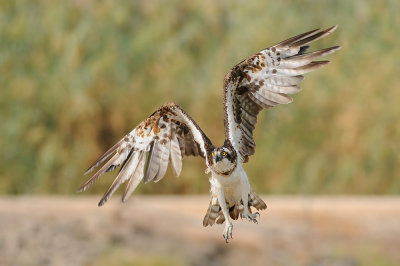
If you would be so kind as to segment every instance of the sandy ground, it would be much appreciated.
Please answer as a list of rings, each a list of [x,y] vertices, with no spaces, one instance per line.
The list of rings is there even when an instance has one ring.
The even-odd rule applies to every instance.
[[[203,227],[202,220],[209,202],[209,196],[134,196],[125,204],[121,204],[116,197],[101,208],[97,207],[98,197],[0,197],[0,265],[165,265],[309,265],[313,266],[338,265],[342,266],[373,265],[400,265],[400,197],[263,197],[268,206],[267,210],[262,212],[258,225],[242,220],[234,222],[233,237],[229,244],[225,244],[222,236],[223,226]]]

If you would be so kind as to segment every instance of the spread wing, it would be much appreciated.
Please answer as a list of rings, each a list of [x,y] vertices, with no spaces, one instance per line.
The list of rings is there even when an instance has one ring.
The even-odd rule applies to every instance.
[[[122,165],[116,178],[99,203],[99,206],[103,205],[112,195],[122,183],[128,181],[122,200],[125,201],[143,179],[145,183],[153,180],[156,182],[162,179],[166,172],[170,160],[175,176],[179,176],[182,166],[182,156],[200,156],[207,159],[207,152],[212,144],[208,138],[193,120],[177,104],[171,103],[162,106],[112,147],[95,162],[89,168],[84,174],[88,174],[105,162],[100,169],[77,191],[81,192],[84,191],[91,185],[104,173],[114,170],[117,166]]]
[[[275,45],[265,49],[241,62],[232,69],[226,76],[224,82],[224,110],[225,138],[230,141],[233,146],[240,155],[243,162],[247,162],[250,155],[254,154],[256,146],[253,137],[253,133],[257,119],[258,113],[265,108],[269,108],[281,104],[287,104],[292,102],[292,98],[288,95],[298,93],[301,89],[298,85],[303,79],[302,75],[317,69],[329,63],[329,61],[312,61],[318,58],[330,54],[340,49],[339,46],[323,49],[308,53],[304,52],[309,48],[308,44],[326,36],[333,32],[338,27],[335,26],[322,31],[318,29],[290,38]]]

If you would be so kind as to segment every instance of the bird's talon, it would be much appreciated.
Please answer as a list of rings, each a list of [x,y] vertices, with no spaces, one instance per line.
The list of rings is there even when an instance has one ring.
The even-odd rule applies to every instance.
[[[248,213],[244,215],[245,219],[246,217],[248,221],[253,222],[258,224],[257,218],[256,220],[257,214],[260,218],[260,214],[257,212],[253,214],[252,213]]]
[[[223,239],[224,238],[226,243],[228,243],[228,239],[231,238],[232,238],[232,231],[233,225],[231,224],[227,224],[225,227],[223,235]]]

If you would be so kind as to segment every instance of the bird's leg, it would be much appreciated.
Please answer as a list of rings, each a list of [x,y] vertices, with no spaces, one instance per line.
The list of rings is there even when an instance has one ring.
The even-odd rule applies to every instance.
[[[228,209],[227,207],[223,189],[222,188],[218,188],[216,192],[217,192],[217,196],[218,200],[220,206],[225,219],[225,228],[223,234],[223,236],[227,244],[229,238],[232,238],[232,232],[233,226],[230,220]]]
[[[247,175],[246,178],[242,178],[241,181],[241,196],[244,208],[243,213],[240,214],[242,219],[243,217],[248,219],[248,221],[251,221],[255,223],[259,223],[258,222],[256,218],[259,213],[257,212],[253,214],[251,213],[249,205],[250,185],[247,179]]]

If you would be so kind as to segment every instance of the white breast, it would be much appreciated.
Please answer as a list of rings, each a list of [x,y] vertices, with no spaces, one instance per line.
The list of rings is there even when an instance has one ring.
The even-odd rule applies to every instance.
[[[223,176],[219,175],[214,172],[212,172],[212,178],[210,179],[212,191],[216,189],[222,189],[224,192],[225,199],[229,206],[233,205],[241,199],[241,171],[237,169],[235,169],[230,176]]]

